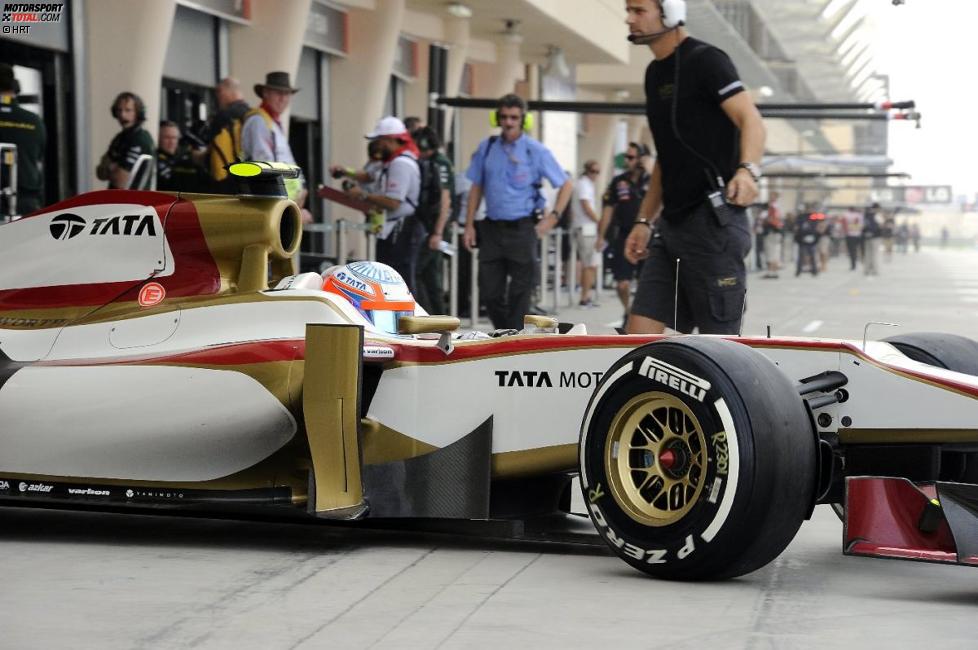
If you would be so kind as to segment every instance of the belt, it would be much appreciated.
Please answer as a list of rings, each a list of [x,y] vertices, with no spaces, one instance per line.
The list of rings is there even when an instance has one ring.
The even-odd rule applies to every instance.
[[[529,220],[536,220],[536,215],[530,215],[514,219],[495,219],[487,217],[484,222],[491,223],[513,228],[518,227],[523,222]]]

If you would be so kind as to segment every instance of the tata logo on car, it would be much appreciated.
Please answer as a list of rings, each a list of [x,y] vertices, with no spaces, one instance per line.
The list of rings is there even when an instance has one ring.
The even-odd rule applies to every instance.
[[[88,236],[103,236],[107,235],[128,236],[140,236],[153,237],[157,236],[155,214],[140,214],[112,216],[91,219],[91,226],[88,230]],[[73,238],[82,233],[89,224],[83,217],[73,214],[62,214],[52,219],[50,226],[50,231],[53,237],[58,240],[65,240]]]
[[[58,240],[65,240],[70,239],[78,235],[84,230],[87,225],[85,219],[80,216],[74,214],[66,213],[53,218],[49,226],[52,237]]]
[[[555,382],[551,377],[550,371],[534,371],[530,370],[512,371],[494,371],[498,387],[518,387],[535,388],[552,387],[556,386],[560,388],[592,388],[600,382],[603,373],[594,371],[560,371]]]
[[[638,373],[652,380],[670,387],[701,402],[705,399],[706,393],[712,387],[709,382],[663,361],[647,357],[642,361]]]

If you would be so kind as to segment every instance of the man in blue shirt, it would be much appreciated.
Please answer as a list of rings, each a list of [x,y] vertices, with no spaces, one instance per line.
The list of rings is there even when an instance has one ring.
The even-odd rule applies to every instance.
[[[470,250],[476,246],[475,214],[484,196],[486,201],[486,214],[479,231],[479,289],[493,325],[498,329],[522,329],[524,316],[529,310],[534,277],[534,257],[538,239],[554,227],[570,199],[573,185],[550,151],[541,143],[524,134],[524,124],[528,108],[518,95],[509,94],[500,98],[496,111],[496,118],[502,133],[482,141],[474,154],[466,176],[472,182],[467,205],[464,245]],[[553,211],[539,219],[545,204],[539,190],[544,178],[559,190]]]

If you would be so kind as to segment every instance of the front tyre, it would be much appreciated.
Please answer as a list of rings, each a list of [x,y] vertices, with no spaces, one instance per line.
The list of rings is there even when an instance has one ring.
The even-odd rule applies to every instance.
[[[742,344],[707,337],[678,337],[653,343],[628,353],[609,370],[593,396],[582,426],[580,469],[585,501],[596,528],[615,553],[634,567],[658,578],[689,580],[723,579],[742,575],[768,564],[787,546],[812,506],[816,479],[816,439],[806,407],[788,379],[765,356]]]

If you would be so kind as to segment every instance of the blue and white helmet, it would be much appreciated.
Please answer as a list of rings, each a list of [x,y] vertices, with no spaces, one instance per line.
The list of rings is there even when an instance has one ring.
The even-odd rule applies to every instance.
[[[365,261],[357,261],[342,265],[332,267],[323,273],[323,290],[343,297],[360,313],[377,328],[388,333],[398,333],[398,321],[401,316],[415,314],[416,304],[414,298],[400,274],[388,265],[377,262]]]

